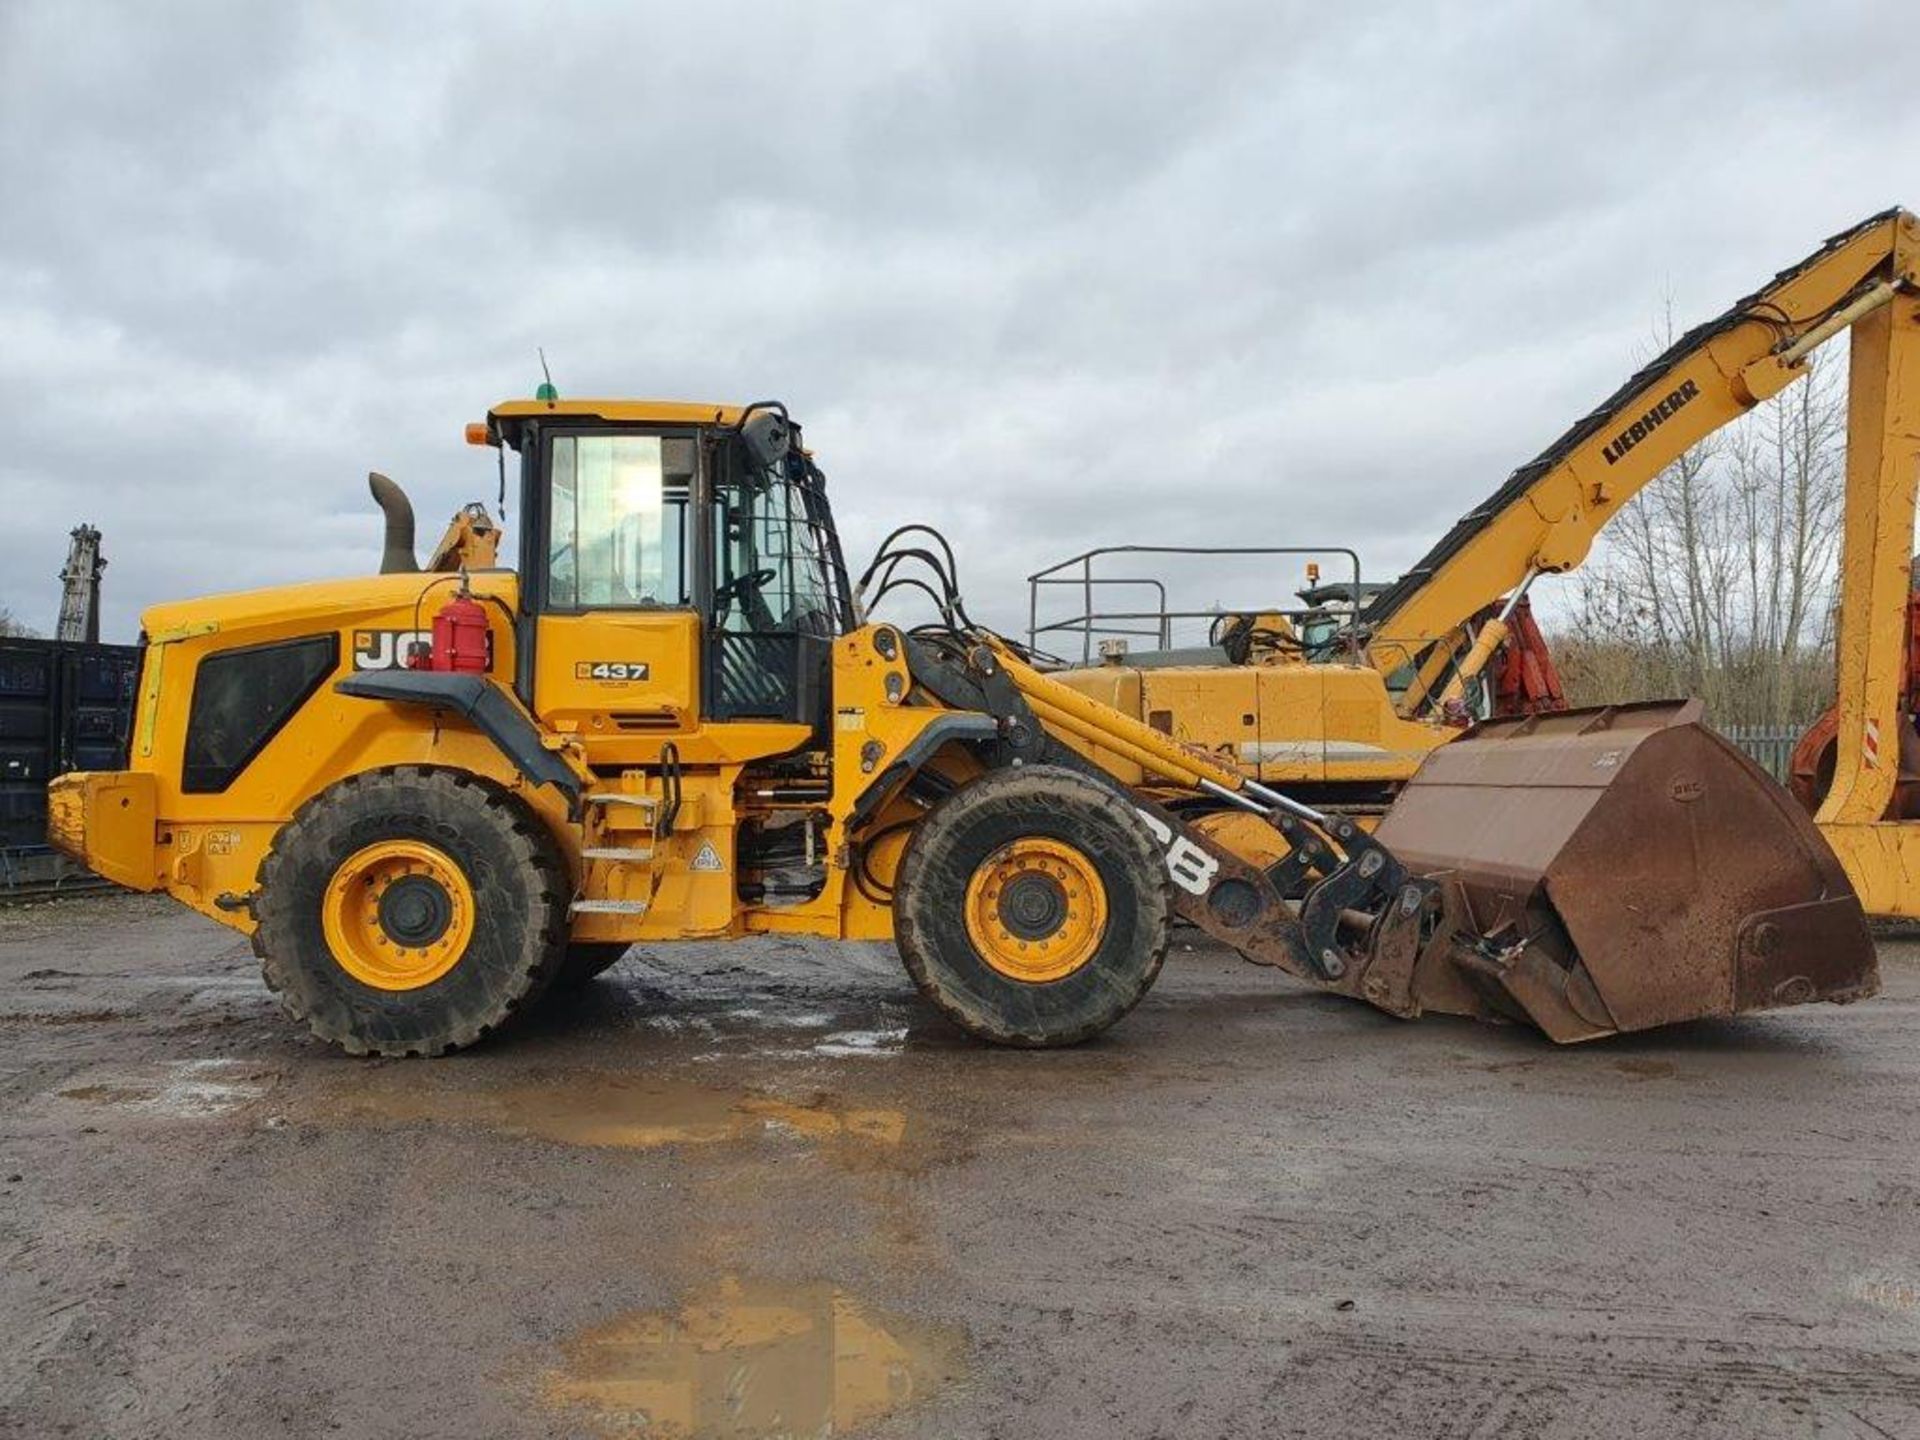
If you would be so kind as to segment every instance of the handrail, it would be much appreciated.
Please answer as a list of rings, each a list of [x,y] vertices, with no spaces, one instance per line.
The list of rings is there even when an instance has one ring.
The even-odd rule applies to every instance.
[[[1153,629],[1100,626],[1106,634],[1142,635],[1155,638],[1162,649],[1171,647],[1171,614],[1167,606],[1167,587],[1162,581],[1149,577],[1091,577],[1090,586],[1151,586],[1158,596],[1158,610],[1150,612],[1101,612],[1036,626],[1035,605],[1030,605],[1029,648],[1033,646],[1036,635],[1061,630],[1085,629],[1092,621],[1102,619],[1127,620],[1156,620]],[[1079,579],[1051,580],[1030,578],[1030,585],[1062,584],[1080,588],[1084,583]],[[1089,629],[1084,648],[1090,647],[1092,633]]]
[[[1353,603],[1357,612],[1362,601],[1360,560],[1357,552],[1346,546],[1303,546],[1217,547],[1146,545],[1098,546],[1029,574],[1029,648],[1037,648],[1039,635],[1077,631],[1082,637],[1082,663],[1091,663],[1095,633],[1155,636],[1162,649],[1171,648],[1172,621],[1254,611],[1294,615],[1305,614],[1316,607],[1262,604],[1204,610],[1176,611],[1168,608],[1166,584],[1158,579],[1139,576],[1102,576],[1094,573],[1094,561],[1109,555],[1218,556],[1345,556],[1351,566]],[[1103,611],[1096,608],[1095,593],[1100,586],[1153,585],[1160,601],[1158,611]],[[1081,614],[1042,625],[1038,617],[1042,587],[1064,587],[1081,589],[1085,607]],[[1359,650],[1359,636],[1349,627],[1346,644],[1357,657]],[[1153,629],[1131,628],[1107,622],[1152,621]]]

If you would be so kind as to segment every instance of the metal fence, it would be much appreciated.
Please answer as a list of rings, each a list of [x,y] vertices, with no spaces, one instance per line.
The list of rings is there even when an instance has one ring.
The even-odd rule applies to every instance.
[[[1777,781],[1784,784],[1788,778],[1791,754],[1805,727],[1753,726],[1722,726],[1721,733],[1738,746]]]

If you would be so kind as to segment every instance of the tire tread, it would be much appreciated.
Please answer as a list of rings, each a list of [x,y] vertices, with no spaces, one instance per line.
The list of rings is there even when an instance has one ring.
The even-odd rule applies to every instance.
[[[525,805],[499,784],[468,772],[417,764],[388,767],[348,776],[305,801],[277,833],[257,873],[256,925],[251,940],[266,983],[285,1013],[322,1040],[356,1055],[433,1057],[476,1044],[526,1010],[553,983],[566,954],[567,869],[551,833]],[[462,1008],[431,1034],[407,1037],[371,1034],[342,1021],[341,1008],[311,1004],[298,971],[301,955],[325,944],[317,934],[296,933],[307,921],[274,901],[306,857],[323,853],[344,828],[369,822],[384,796],[395,813],[428,814],[437,825],[462,820],[488,826],[504,841],[515,863],[533,878],[528,894],[531,924],[522,927],[504,985],[484,1004]],[[485,915],[476,917],[476,925],[490,923]]]

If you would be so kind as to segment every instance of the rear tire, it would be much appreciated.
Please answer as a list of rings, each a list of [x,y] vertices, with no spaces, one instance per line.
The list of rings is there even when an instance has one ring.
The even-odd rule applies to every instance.
[[[284,1011],[318,1037],[353,1054],[432,1056],[473,1044],[512,1019],[549,987],[564,958],[568,888],[560,856],[541,820],[505,789],[469,773],[415,766],[351,776],[313,797],[277,835],[257,877],[255,951]]]
[[[964,785],[921,822],[911,836],[894,891],[895,937],[907,968],[923,995],[961,1028],[992,1043],[1029,1047],[1069,1045],[1097,1034],[1124,1017],[1152,986],[1166,954],[1171,908],[1169,882],[1157,847],[1140,816],[1122,797],[1090,778],[1058,766],[1029,766],[995,771]]]

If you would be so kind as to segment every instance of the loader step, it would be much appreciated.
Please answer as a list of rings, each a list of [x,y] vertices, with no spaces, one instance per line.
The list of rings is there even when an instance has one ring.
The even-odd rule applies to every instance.
[[[569,914],[600,914],[641,915],[646,913],[649,902],[637,900],[593,899],[574,900],[569,907]]]
[[[617,862],[642,862],[652,860],[654,852],[651,847],[616,847],[585,847],[580,853],[584,859],[591,860]]]
[[[655,797],[615,791],[589,793],[585,798],[587,804],[618,807],[633,807],[651,810],[657,808],[659,802]]]

